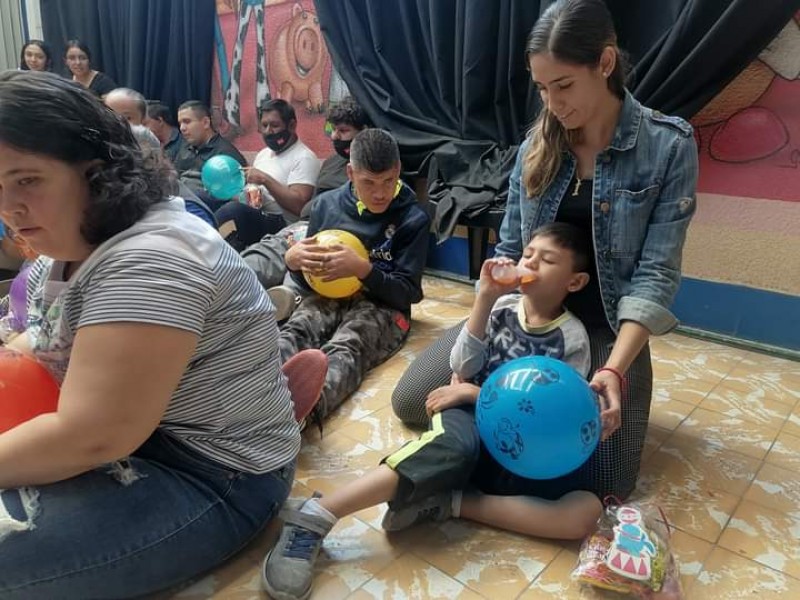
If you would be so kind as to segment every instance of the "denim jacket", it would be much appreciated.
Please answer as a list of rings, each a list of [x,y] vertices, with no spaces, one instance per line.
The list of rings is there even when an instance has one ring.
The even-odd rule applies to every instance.
[[[613,330],[618,331],[621,322],[627,320],[638,322],[655,335],[666,333],[677,325],[677,319],[669,310],[680,283],[682,250],[688,226],[696,207],[696,187],[698,172],[698,153],[691,126],[681,118],[668,116],[643,106],[627,92],[612,142],[595,160],[592,207],[593,239],[600,288],[606,317]],[[519,259],[534,229],[555,219],[562,198],[575,172],[577,162],[573,153],[566,153],[560,169],[553,183],[539,196],[527,197],[522,179],[522,160],[528,145],[527,139],[520,147],[509,184],[509,195],[495,255]]]

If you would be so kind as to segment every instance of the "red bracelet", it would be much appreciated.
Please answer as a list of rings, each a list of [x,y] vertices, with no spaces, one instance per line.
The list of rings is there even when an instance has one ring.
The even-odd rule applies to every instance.
[[[619,380],[621,390],[624,390],[626,386],[626,381],[624,376],[621,371],[613,367],[608,366],[604,366],[595,370],[595,374],[604,371],[610,372],[617,376]]]

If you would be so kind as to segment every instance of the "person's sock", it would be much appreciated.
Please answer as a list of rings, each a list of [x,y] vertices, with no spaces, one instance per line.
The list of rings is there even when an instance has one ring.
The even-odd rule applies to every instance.
[[[300,512],[320,517],[332,526],[335,525],[338,520],[332,513],[319,504],[317,498],[311,498],[302,505]]]
[[[460,516],[461,506],[463,494],[462,490],[455,490],[452,492],[451,505],[451,513],[453,518],[459,518]]]

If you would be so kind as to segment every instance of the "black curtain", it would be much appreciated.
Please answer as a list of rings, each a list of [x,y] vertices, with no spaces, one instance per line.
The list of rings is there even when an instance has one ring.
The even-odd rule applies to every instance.
[[[471,140],[497,144],[502,149],[518,143],[538,109],[538,99],[532,88],[523,55],[526,35],[551,0],[315,0],[322,30],[334,63],[351,91],[377,125],[391,130],[402,145],[405,168],[414,170],[432,149],[450,140]],[[742,70],[768,44],[800,6],[799,0],[606,0],[617,26],[620,45],[627,51],[634,66],[630,87],[635,96],[647,106],[688,119]]]
[[[215,0],[41,0],[41,14],[45,39],[57,54],[56,65],[60,64],[66,73],[62,60],[64,44],[69,39],[78,38],[85,42],[91,51],[93,68],[105,72],[119,85],[136,89],[150,99],[160,100],[174,109],[182,102],[193,98],[208,103],[210,99],[214,41]]]

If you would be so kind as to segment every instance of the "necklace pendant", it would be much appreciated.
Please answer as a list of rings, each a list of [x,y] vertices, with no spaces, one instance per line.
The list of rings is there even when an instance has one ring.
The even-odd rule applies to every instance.
[[[575,187],[572,194],[573,197],[578,196],[579,194],[580,187],[582,183],[582,181],[579,177],[576,181]]]

